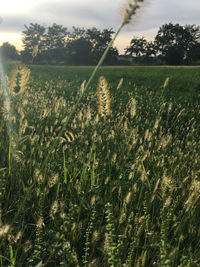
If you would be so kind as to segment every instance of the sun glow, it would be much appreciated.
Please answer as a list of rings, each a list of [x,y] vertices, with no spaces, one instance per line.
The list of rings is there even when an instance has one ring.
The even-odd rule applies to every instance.
[[[22,14],[26,11],[31,11],[31,10],[34,6],[38,6],[41,4],[41,0],[28,0],[30,1],[24,0],[17,0],[19,1],[13,0],[8,0],[4,1],[1,1],[0,14],[1,18],[4,15],[18,14]],[[42,0],[42,4],[45,4],[43,3],[48,2],[48,0]]]
[[[22,36],[21,32],[17,33],[13,32],[0,32],[0,47],[4,42],[8,42],[15,46],[18,49],[16,50],[21,50],[22,48],[22,42],[21,40]]]
[[[29,1],[21,0],[17,1],[13,0],[5,0],[7,1],[2,1],[1,6],[1,15],[5,14],[6,15],[16,13],[14,14],[19,13],[20,13],[24,12],[27,8],[29,4]]]

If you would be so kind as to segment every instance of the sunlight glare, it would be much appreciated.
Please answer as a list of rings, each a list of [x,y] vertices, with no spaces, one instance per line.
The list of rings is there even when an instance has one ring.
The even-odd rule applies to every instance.
[[[24,12],[25,9],[26,11],[28,4],[29,6],[29,1],[21,0],[16,1],[10,0],[6,0],[8,1],[2,1],[1,6],[1,15],[5,14],[20,13]]]
[[[27,0],[29,1],[25,0],[6,0],[1,2],[0,12],[0,16],[12,14],[20,14],[24,13],[24,11],[29,11],[35,6],[39,6],[37,5],[43,4],[46,2],[48,2],[48,0]]]

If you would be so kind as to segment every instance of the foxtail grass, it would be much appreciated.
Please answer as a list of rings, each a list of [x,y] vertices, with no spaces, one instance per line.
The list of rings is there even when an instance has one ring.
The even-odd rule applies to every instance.
[[[110,100],[108,84],[106,78],[103,76],[102,75],[99,79],[98,85],[97,88],[97,101],[98,111],[101,116],[105,116],[110,114],[111,113],[110,104]]]
[[[106,48],[99,61],[91,74],[87,82],[83,84],[82,85],[80,91],[84,92],[79,96],[79,97],[74,105],[74,106],[69,115],[58,137],[61,137],[67,125],[76,111],[79,104],[82,98],[87,91],[96,73],[100,67],[103,63],[106,57],[108,52],[112,46],[115,40],[121,31],[124,26],[130,23],[132,16],[136,14],[136,10],[140,7],[140,3],[144,1],[145,0],[131,0],[131,1],[127,3],[127,7],[124,10],[124,12],[121,23],[117,30],[112,39]],[[46,158],[43,163],[41,167],[41,171],[45,171],[48,161],[52,152],[55,148],[57,144],[57,141],[55,141],[50,148]]]
[[[29,81],[30,73],[30,71],[26,66],[22,65],[17,65],[11,72],[8,78],[8,86],[10,93],[20,93],[24,92],[26,88]]]

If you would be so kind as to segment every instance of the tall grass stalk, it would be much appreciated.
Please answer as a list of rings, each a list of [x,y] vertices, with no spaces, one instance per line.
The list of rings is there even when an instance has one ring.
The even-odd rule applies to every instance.
[[[8,144],[8,171],[10,176],[11,170],[11,153],[13,137],[12,133],[13,129],[12,124],[12,113],[11,109],[10,96],[8,88],[6,76],[4,72],[4,69],[2,61],[2,56],[0,51],[0,79],[3,91],[4,103],[3,103],[4,105],[5,119],[7,123],[7,131],[9,143]]]
[[[11,138],[9,138],[9,143],[8,158],[8,170],[9,176],[11,173],[11,162],[12,158],[11,157],[12,147]]]
[[[79,97],[72,109],[69,115],[58,136],[58,140],[61,137],[64,131],[70,120],[76,111],[79,104],[83,96],[87,91],[95,75],[100,67],[103,63],[106,57],[108,52],[112,46],[117,37],[124,26],[130,22],[131,18],[135,13],[137,8],[139,8],[139,3],[144,1],[142,0],[132,0],[127,4],[129,5],[125,8],[123,18],[121,23],[118,29],[109,43],[100,59],[98,63],[91,74],[86,84],[83,92]],[[55,148],[58,142],[59,141],[55,141],[50,148],[46,158],[45,159],[41,167],[41,171],[44,172],[45,170],[51,154],[52,152]]]

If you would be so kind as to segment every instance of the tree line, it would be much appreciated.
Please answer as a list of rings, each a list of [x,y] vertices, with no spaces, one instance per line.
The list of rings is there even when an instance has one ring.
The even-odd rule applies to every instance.
[[[139,62],[155,62],[167,64],[172,65],[176,65],[196,63],[200,63],[200,27],[195,25],[187,25],[183,26],[176,24],[169,23],[164,25],[160,27],[157,34],[153,42],[148,42],[143,38],[133,38],[131,41],[130,46],[126,48],[125,53],[127,55],[134,55]]]
[[[40,64],[55,64],[78,65],[95,65],[98,61],[111,40],[114,33],[113,29],[106,29],[100,30],[95,27],[88,29],[73,26],[71,32],[64,26],[53,23],[52,26],[45,27],[36,23],[30,23],[29,26],[25,25],[25,29],[22,33],[23,50],[19,53],[14,46],[6,42],[0,48],[3,57],[9,59],[19,59],[25,63]],[[192,64],[200,64],[200,27],[195,25],[188,25],[182,26],[178,24],[169,23],[161,26],[158,31],[154,41],[149,42],[143,37],[141,38],[133,37],[129,45],[124,50],[124,55],[120,55],[116,47],[111,48],[103,64],[111,65],[122,64],[167,64],[171,65]]]

